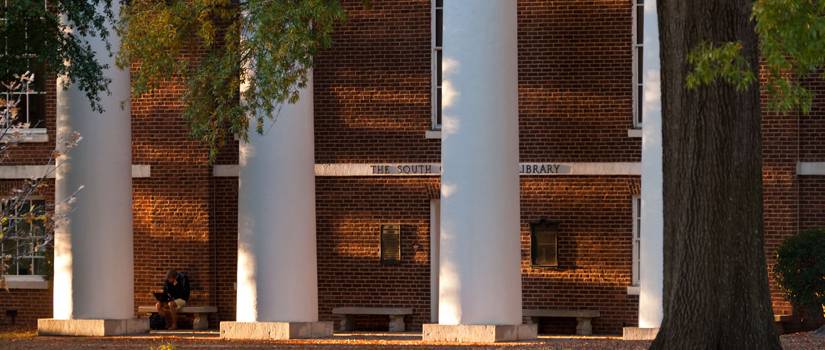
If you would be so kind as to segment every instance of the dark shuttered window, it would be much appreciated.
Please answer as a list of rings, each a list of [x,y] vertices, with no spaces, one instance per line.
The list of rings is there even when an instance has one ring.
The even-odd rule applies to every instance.
[[[531,224],[531,260],[533,266],[544,267],[558,267],[558,223],[543,220],[538,222]]]
[[[401,229],[399,224],[382,224],[380,227],[380,237],[381,243],[380,250],[381,262],[385,264],[398,264],[401,260]]]

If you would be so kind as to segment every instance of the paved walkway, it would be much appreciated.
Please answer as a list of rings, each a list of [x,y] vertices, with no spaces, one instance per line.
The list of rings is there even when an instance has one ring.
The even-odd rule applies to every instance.
[[[490,344],[469,344],[463,345],[428,343],[420,341],[420,333],[353,333],[337,334],[330,339],[307,341],[280,341],[276,342],[256,341],[221,341],[216,332],[153,332],[150,336],[98,338],[36,337],[32,331],[0,332],[0,349],[9,350],[21,350],[116,349],[155,349],[164,344],[172,344],[176,350],[191,349],[356,349],[456,349],[464,348],[485,349],[646,349],[650,342],[640,341],[623,341],[616,337],[597,337],[542,336],[537,341],[488,345]],[[819,336],[807,333],[782,336],[782,340],[785,350],[825,349],[825,336]]]

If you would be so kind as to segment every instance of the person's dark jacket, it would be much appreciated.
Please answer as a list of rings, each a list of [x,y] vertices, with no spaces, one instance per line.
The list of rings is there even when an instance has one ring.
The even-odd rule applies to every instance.
[[[190,295],[190,287],[188,279],[184,273],[178,273],[176,279],[176,284],[169,283],[168,281],[164,281],[164,287],[163,289],[164,293],[168,294],[172,300],[177,299],[182,299],[188,302]]]

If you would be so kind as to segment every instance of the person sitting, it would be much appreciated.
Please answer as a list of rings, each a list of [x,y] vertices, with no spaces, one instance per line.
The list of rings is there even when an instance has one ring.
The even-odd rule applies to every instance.
[[[165,318],[168,326],[167,328],[171,330],[177,329],[177,313],[185,306],[189,299],[190,295],[190,288],[188,279],[185,274],[176,272],[175,270],[171,270],[167,273],[162,292],[167,296],[167,302],[157,301],[156,306],[159,314]]]

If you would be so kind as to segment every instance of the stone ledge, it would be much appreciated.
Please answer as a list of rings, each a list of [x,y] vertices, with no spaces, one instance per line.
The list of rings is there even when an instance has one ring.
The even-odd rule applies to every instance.
[[[481,343],[504,342],[537,339],[537,324],[505,325],[457,325],[423,324],[423,341],[429,341],[474,343]]]
[[[38,319],[38,336],[113,336],[134,335],[149,334],[149,319],[75,319],[69,320],[47,319]]]
[[[629,327],[624,327],[622,340],[653,340],[656,338],[659,328],[651,328]]]
[[[333,334],[333,322],[242,322],[226,321],[220,323],[220,338],[233,340],[277,340],[300,339],[307,339],[331,337]]]

